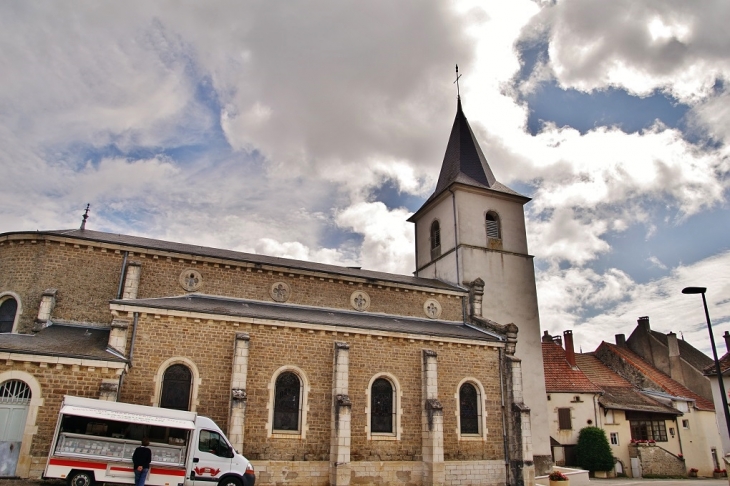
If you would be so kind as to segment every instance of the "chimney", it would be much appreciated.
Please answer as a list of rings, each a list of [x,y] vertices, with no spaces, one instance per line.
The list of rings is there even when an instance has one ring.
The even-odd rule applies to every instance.
[[[643,333],[649,334],[651,330],[650,327],[649,318],[648,316],[638,317],[638,326],[645,332]]]
[[[626,341],[625,334],[616,334],[615,337],[615,341],[617,346],[624,348],[626,347]]]
[[[723,336],[725,341],[726,346],[726,350],[729,354],[730,352],[730,332],[726,330]]]
[[[553,342],[553,337],[549,334],[547,330],[545,330],[543,335],[542,338],[542,342],[545,343],[549,343]]]
[[[565,348],[566,354],[566,358],[568,362],[572,367],[576,367],[574,347],[572,332],[571,330],[567,330],[563,332],[564,336]]]
[[[684,385],[685,383],[682,369],[681,360],[676,333],[671,332],[667,334],[667,341],[669,360],[670,375],[672,379]]]
[[[563,343],[562,340],[562,336],[558,335],[554,336],[553,335],[553,340],[556,344],[562,348]]]

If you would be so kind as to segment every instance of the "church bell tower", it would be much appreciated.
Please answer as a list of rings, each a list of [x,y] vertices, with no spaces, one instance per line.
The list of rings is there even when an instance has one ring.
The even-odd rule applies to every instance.
[[[530,407],[535,461],[549,461],[550,451],[546,396],[533,256],[528,253],[523,206],[531,199],[512,190],[496,179],[465,117],[459,96],[457,100],[457,111],[435,191],[409,220],[415,224],[416,255],[416,276],[437,279],[466,288],[477,279],[485,281],[481,316],[501,324],[514,323],[519,328],[516,356],[522,360],[525,404]]]

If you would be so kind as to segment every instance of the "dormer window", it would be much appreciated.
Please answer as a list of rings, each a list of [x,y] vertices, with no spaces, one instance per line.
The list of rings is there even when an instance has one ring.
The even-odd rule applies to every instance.
[[[491,239],[500,239],[501,237],[499,217],[496,213],[489,211],[486,216],[486,227],[487,237]]]
[[[434,220],[431,226],[430,232],[431,252],[431,259],[437,258],[441,254],[440,241],[440,225],[438,220]]]

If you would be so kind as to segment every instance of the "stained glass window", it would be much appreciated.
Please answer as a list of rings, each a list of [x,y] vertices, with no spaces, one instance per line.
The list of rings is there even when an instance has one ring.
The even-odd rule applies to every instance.
[[[373,383],[371,389],[371,432],[380,433],[393,433],[394,411],[394,399],[393,386],[389,380],[382,378],[378,378]]]
[[[176,364],[169,367],[164,373],[161,397],[160,403],[160,407],[164,408],[182,410],[189,410],[192,378],[192,374],[189,368],[182,364]]]
[[[278,376],[275,385],[274,422],[273,429],[283,431],[299,431],[300,413],[301,381],[294,372],[285,372]]]
[[[470,383],[465,383],[460,387],[459,394],[460,418],[460,428],[461,434],[479,434],[480,409],[479,402],[479,394],[475,386]]]

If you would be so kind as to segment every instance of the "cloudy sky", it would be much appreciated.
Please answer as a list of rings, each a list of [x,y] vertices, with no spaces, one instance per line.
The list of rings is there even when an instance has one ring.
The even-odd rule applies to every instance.
[[[77,228],[86,203],[92,203],[88,228],[406,274],[414,271],[413,228],[405,219],[433,192],[455,111],[454,64],[459,63],[464,110],[498,180],[534,199],[526,206],[530,252],[535,255],[542,327],[554,334],[573,328],[577,345],[587,352],[619,332],[630,333],[639,316],[649,315],[653,330],[681,332],[685,339],[709,353],[709,344],[700,297],[680,294],[685,285],[706,286],[719,349],[724,353],[723,332],[730,328],[730,42],[730,2],[720,0],[404,1],[360,1],[52,2],[7,0],[0,4],[0,231]]]

